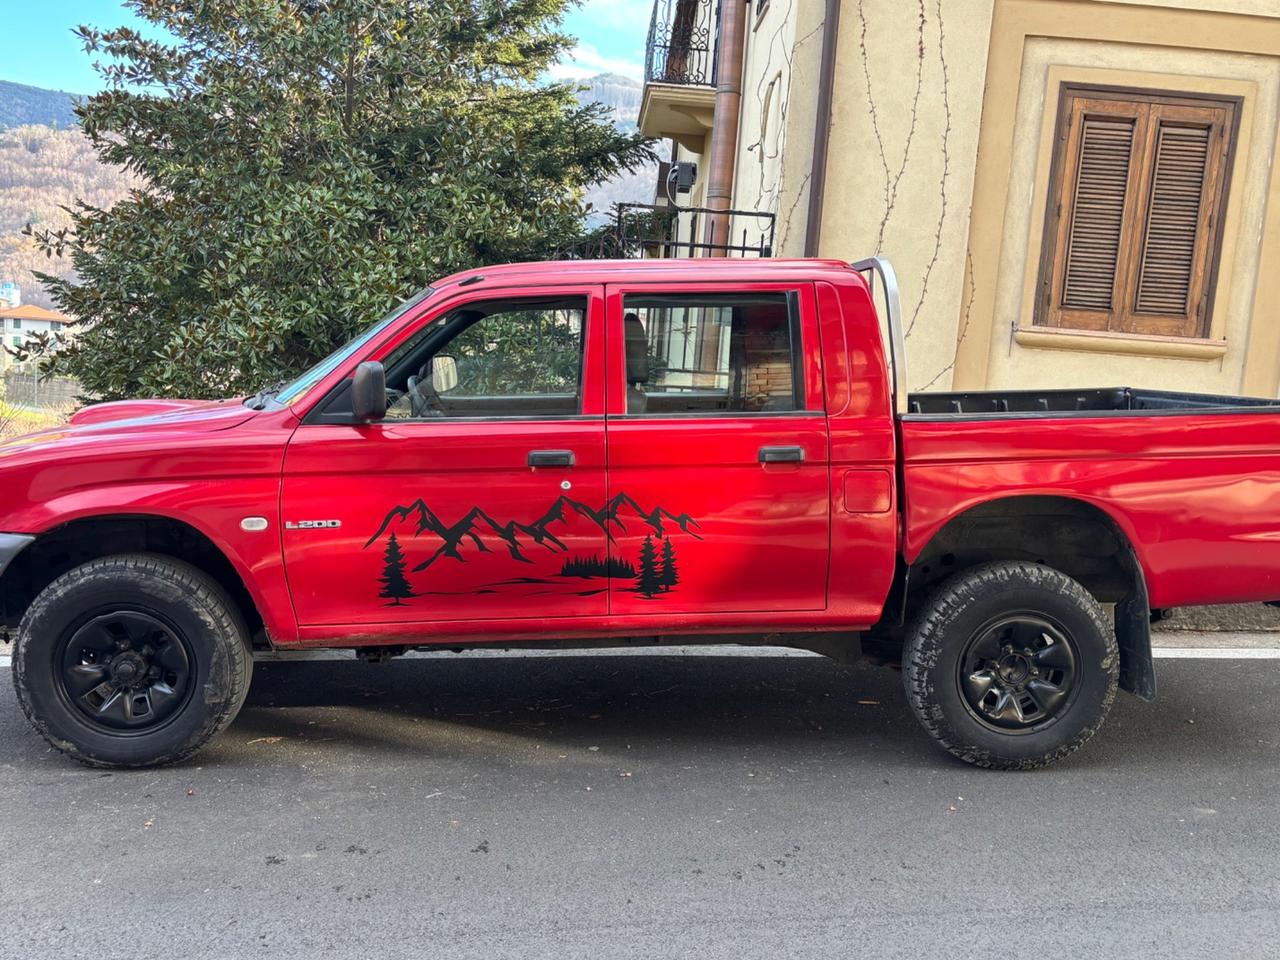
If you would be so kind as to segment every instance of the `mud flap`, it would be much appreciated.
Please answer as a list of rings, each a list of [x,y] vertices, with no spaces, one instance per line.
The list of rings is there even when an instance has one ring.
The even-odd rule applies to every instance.
[[[1156,694],[1156,680],[1152,653],[1149,600],[1143,570],[1131,546],[1126,544],[1126,558],[1131,578],[1132,589],[1115,608],[1115,628],[1120,658],[1119,687],[1146,702],[1154,701]]]

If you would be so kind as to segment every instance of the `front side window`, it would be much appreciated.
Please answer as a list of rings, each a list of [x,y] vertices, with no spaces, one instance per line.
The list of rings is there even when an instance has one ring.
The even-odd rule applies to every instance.
[[[468,304],[433,321],[415,338],[398,348],[385,363],[389,393],[388,419],[485,418],[529,418],[576,415],[580,412],[584,333],[587,313],[586,297],[490,301]]]
[[[624,340],[627,374],[627,414],[635,415],[762,414],[803,410],[802,380],[799,365],[800,347],[795,296],[785,293],[762,294],[629,295],[624,298]]]

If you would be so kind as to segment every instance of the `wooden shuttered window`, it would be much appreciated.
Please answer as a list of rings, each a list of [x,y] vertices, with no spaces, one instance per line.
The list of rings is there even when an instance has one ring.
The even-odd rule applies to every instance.
[[[1227,189],[1229,157],[1236,127],[1238,102],[1141,91],[1069,87],[1063,89],[1056,138],[1035,322],[1044,326],[1158,336],[1207,337],[1209,311]]]

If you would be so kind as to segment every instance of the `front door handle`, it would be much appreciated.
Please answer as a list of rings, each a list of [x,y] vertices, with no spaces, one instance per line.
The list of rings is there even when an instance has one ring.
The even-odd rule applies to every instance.
[[[567,450],[534,450],[529,452],[527,462],[530,467],[572,467],[575,462],[574,452]]]
[[[798,446],[764,446],[759,449],[759,462],[764,463],[799,462],[803,462],[805,458],[804,448]]]

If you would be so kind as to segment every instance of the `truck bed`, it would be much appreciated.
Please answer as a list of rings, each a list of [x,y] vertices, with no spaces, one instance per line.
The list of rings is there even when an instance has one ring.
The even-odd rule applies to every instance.
[[[1132,545],[1146,574],[1151,606],[1159,608],[1201,604],[1267,601],[1280,599],[1280,402],[1266,399],[1116,388],[1112,389],[925,394],[909,397],[908,411],[900,419],[906,558],[910,563],[952,518],[987,504],[1018,500],[1034,510],[1044,498],[1081,503],[1107,517]],[[1089,552],[1086,544],[1066,546],[1077,555]]]
[[[936,392],[909,394],[907,416],[934,418],[992,416],[996,417],[1077,414],[1087,416],[1133,413],[1154,413],[1271,412],[1280,411],[1280,400],[1263,398],[1189,393],[1121,387],[1107,388],[1013,391]]]

